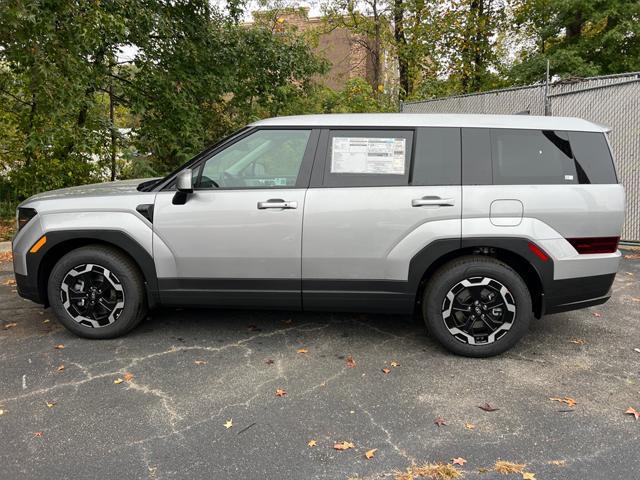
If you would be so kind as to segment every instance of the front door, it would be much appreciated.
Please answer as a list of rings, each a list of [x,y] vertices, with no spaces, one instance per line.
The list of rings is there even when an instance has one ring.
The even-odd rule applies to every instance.
[[[154,258],[157,270],[161,303],[174,304],[290,308],[301,308],[301,250],[302,218],[309,173],[317,136],[311,129],[261,129],[252,131],[194,167],[194,193],[189,195],[185,204],[173,204],[175,190],[162,191],[157,196],[154,211]]]

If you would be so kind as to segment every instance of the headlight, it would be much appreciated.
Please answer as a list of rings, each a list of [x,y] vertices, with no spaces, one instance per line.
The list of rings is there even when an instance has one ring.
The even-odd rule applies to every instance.
[[[26,208],[20,207],[22,208],[18,208],[17,221],[17,228],[19,232],[31,219],[37,215],[37,211],[32,208]]]

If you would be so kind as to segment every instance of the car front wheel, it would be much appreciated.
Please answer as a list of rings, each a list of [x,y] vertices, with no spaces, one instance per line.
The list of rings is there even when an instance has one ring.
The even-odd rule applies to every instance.
[[[456,354],[473,357],[486,357],[500,354],[512,347],[527,333],[532,316],[532,303],[530,293],[524,281],[513,269],[503,262],[492,257],[476,256],[470,256],[457,259],[441,267],[430,280],[425,290],[423,302],[423,312],[427,328],[444,347]]]
[[[97,339],[114,338],[126,333],[135,327],[146,315],[146,305],[143,278],[138,268],[130,258],[118,249],[103,245],[90,245],[73,250],[62,257],[53,268],[48,283],[48,296],[50,304],[59,321],[68,329],[79,336]]]

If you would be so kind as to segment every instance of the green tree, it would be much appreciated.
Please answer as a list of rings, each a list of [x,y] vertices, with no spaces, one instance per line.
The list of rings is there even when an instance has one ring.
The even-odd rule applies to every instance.
[[[510,81],[518,84],[535,82],[543,78],[548,58],[551,73],[564,78],[574,76],[582,77],[640,70],[640,3],[636,0],[513,0],[514,14],[514,29],[519,35],[523,45],[509,73]]]

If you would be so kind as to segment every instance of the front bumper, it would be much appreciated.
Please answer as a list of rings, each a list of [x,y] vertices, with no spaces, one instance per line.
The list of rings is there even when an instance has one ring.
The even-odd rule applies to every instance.
[[[22,297],[37,303],[43,304],[37,285],[35,283],[33,276],[23,275],[15,273],[15,277],[18,295]]]

